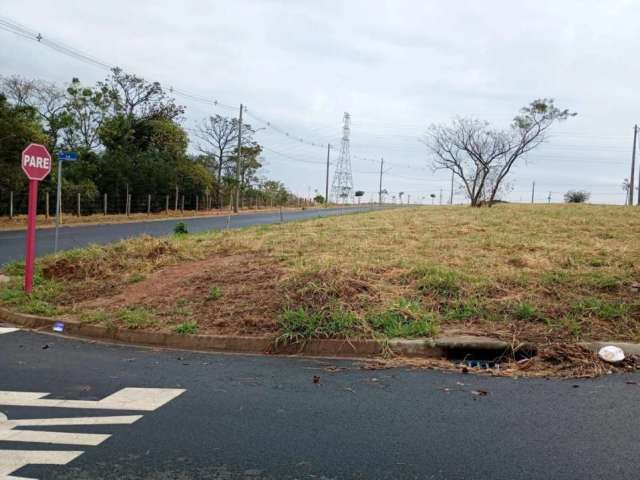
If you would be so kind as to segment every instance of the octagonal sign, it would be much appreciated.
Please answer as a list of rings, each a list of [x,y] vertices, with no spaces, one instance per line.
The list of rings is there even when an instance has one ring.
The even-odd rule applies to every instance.
[[[21,161],[23,170],[30,180],[42,181],[50,173],[52,166],[52,158],[44,145],[32,143],[22,152]]]

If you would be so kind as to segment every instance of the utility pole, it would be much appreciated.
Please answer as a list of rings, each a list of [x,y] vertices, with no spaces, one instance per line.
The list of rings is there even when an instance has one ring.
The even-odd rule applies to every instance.
[[[449,204],[452,205],[453,205],[454,187],[454,172],[452,169],[451,178],[451,184],[450,197]]]
[[[57,186],[56,195],[56,215],[55,226],[54,249],[54,253],[57,253],[58,249],[59,229],[61,218],[62,211],[61,200],[61,195],[62,165],[63,161],[58,158]]]
[[[531,203],[533,204],[535,200],[535,181],[534,180],[532,184],[532,188]]]
[[[330,160],[330,154],[331,146],[329,143],[327,146],[327,152],[326,171],[325,192],[325,207],[327,207],[329,202],[329,182]]]
[[[439,204],[442,205],[443,193],[442,188],[440,188],[439,197]]]
[[[234,205],[233,209],[234,213],[238,213],[240,197],[240,193],[241,165],[241,152],[242,134],[243,110],[243,106],[241,103],[239,113],[238,136],[237,156],[236,177],[236,192]]]
[[[633,207],[634,201],[634,195],[635,173],[636,149],[638,128],[637,124],[634,127],[633,145],[632,154],[631,173],[629,183],[630,181],[629,196],[629,205]],[[640,194],[639,196],[639,206],[640,204]]]
[[[383,166],[384,162],[383,158],[381,158],[380,167],[379,187],[379,204],[382,205],[382,184]]]

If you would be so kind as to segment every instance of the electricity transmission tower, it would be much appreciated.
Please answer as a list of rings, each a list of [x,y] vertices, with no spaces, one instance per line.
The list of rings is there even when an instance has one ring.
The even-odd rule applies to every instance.
[[[332,196],[337,203],[347,203],[352,199],[353,193],[353,183],[350,153],[350,113],[344,113],[343,135],[338,162],[336,165],[332,186]]]

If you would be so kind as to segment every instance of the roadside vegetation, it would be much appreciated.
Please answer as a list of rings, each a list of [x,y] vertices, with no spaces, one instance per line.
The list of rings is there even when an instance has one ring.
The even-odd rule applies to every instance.
[[[487,209],[460,207],[432,207],[397,209],[284,224],[159,238],[141,237],[106,246],[93,246],[43,258],[39,261],[34,296],[28,297],[21,292],[21,264],[13,264],[4,269],[11,280],[0,287],[0,301],[5,307],[42,315],[60,315],[86,322],[177,333],[268,335],[285,342],[300,342],[312,338],[420,338],[442,333],[484,334],[511,341],[563,342],[587,339],[640,341],[640,294],[632,286],[640,281],[640,210],[613,206],[579,205],[503,205]]]

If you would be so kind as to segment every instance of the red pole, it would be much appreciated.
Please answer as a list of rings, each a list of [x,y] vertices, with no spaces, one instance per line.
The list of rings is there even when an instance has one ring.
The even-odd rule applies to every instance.
[[[38,180],[29,180],[28,209],[28,224],[26,240],[25,276],[24,277],[24,288],[26,293],[31,294],[33,285],[33,276],[35,253],[36,225],[38,186]]]

